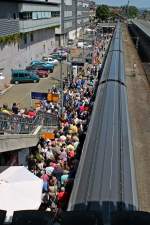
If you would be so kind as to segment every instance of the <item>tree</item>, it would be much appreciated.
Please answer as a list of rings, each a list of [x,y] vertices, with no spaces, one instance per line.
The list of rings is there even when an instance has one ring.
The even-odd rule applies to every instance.
[[[139,12],[139,10],[134,6],[129,6],[128,9],[128,17],[130,18],[134,18],[138,16]]]
[[[110,15],[110,11],[108,6],[106,5],[101,5],[97,7],[96,12],[96,16],[98,19],[104,21],[102,20],[107,20],[108,19]]]

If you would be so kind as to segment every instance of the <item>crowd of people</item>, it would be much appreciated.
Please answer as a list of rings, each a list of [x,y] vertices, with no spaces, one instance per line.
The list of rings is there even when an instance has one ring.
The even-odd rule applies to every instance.
[[[58,214],[62,210],[66,209],[71,192],[80,157],[86,133],[88,126],[89,120],[93,105],[95,93],[95,84],[96,77],[92,73],[89,79],[85,78],[76,77],[73,81],[67,84],[64,89],[63,110],[59,123],[59,127],[55,130],[53,132],[54,135],[52,139],[45,139],[41,138],[39,143],[37,147],[32,149],[28,158],[28,167],[30,171],[31,171],[43,180],[43,194],[42,203],[40,209],[43,210],[48,210]],[[93,85],[88,84],[89,80],[92,76],[93,81]]]
[[[2,112],[29,118],[34,118],[40,110],[49,113],[56,113],[59,117],[59,124],[58,128],[54,130],[51,138],[41,138],[37,146],[30,149],[30,153],[27,160],[28,162],[28,169],[37,176],[43,180],[43,188],[42,203],[39,210],[47,210],[57,214],[66,209],[72,189],[82,150],[88,127],[90,117],[92,110],[98,84],[98,72],[96,66],[88,66],[84,75],[84,76],[79,75],[69,82],[64,84],[63,97],[63,107],[60,111],[60,104],[56,103],[53,103],[47,99],[43,100],[37,108],[22,109],[14,102],[10,111],[5,104],[0,110]],[[105,48],[101,46],[101,43],[95,42],[95,51],[97,56]],[[48,93],[61,95],[55,85]],[[107,45],[107,38],[104,44]]]
[[[7,115],[12,116],[20,116],[20,117],[32,119],[36,117],[37,113],[40,111],[42,112],[55,113],[57,114],[59,110],[60,106],[55,101],[54,103],[49,101],[50,100],[45,99],[41,101],[38,101],[38,107],[34,106],[35,107],[26,108],[22,108],[21,109],[20,104],[14,103],[13,102],[12,107],[9,108],[8,105],[4,104],[2,105],[4,106],[0,107],[0,112],[1,112]]]

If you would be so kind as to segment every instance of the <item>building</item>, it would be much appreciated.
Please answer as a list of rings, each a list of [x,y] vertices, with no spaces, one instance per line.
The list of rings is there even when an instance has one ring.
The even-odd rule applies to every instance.
[[[56,41],[58,46],[66,45],[68,39],[73,39],[77,38],[81,29],[81,27],[83,27],[89,23],[89,2],[91,1],[85,0],[61,0],[61,8],[60,27],[56,29]]]
[[[45,55],[51,52],[55,46],[55,28],[60,25],[60,0],[11,0],[5,0],[0,2],[0,58],[0,70],[5,78],[0,85],[1,90],[9,84],[10,80],[11,68],[16,69],[23,69],[34,59],[40,59],[45,53]]]
[[[86,0],[78,0],[77,3],[77,37],[78,35],[78,34],[81,29],[83,30],[85,26],[89,25],[90,17],[90,1]]]

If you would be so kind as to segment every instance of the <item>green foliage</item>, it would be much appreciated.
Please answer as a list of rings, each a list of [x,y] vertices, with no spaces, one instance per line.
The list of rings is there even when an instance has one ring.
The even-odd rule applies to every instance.
[[[106,5],[101,5],[97,7],[96,11],[96,15],[97,19],[101,20],[104,21],[102,20],[107,20],[108,19],[110,15],[110,11],[108,6]]]
[[[139,12],[139,10],[134,6],[129,6],[128,9],[128,14],[129,18],[134,18],[138,16]]]
[[[134,18],[138,16],[139,14],[139,10],[134,6],[130,6],[124,5],[126,6],[122,6],[122,11],[124,16],[128,16],[128,18]]]
[[[52,29],[59,28],[61,26],[59,25],[53,25],[55,26],[51,26],[47,29]]]
[[[20,33],[18,33],[16,34],[4,36],[0,36],[0,44],[7,44],[16,43],[20,42],[21,38],[21,37]]]

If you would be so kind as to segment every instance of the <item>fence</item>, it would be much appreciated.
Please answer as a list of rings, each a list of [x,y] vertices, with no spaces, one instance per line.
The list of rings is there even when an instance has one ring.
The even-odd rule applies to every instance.
[[[54,114],[46,113],[48,112],[43,112],[39,111],[36,116],[36,117],[32,119],[30,118],[17,115],[9,115],[5,113],[0,112],[0,131],[1,133],[16,134],[29,134],[34,132],[35,130],[39,125],[48,127],[57,126],[58,126],[58,115]]]

